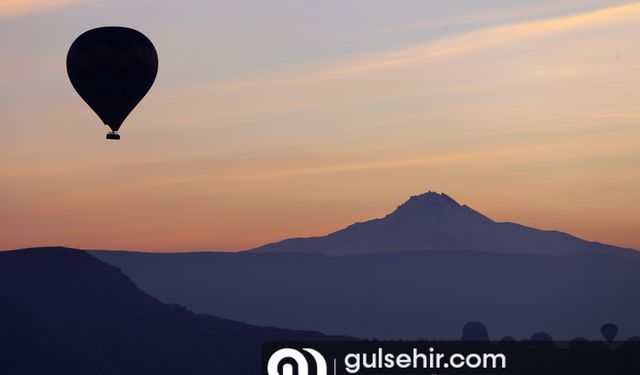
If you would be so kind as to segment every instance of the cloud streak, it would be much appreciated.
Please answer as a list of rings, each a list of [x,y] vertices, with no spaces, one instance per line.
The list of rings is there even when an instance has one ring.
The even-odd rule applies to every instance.
[[[604,25],[621,22],[640,17],[640,3],[629,4],[561,17],[531,21],[483,29],[398,51],[393,51],[366,58],[362,61],[356,61],[345,64],[314,75],[311,79],[328,79],[361,74],[384,69],[396,69],[414,65],[424,64],[445,57],[508,44],[512,44],[525,39],[577,29]]]
[[[289,76],[269,79],[263,78],[225,83],[222,88],[247,88],[263,86],[274,86],[287,84],[319,82],[346,78],[381,71],[407,68],[431,63],[448,57],[505,45],[513,44],[527,39],[586,28],[608,25],[640,18],[640,2],[611,7],[558,17],[521,22],[485,28],[426,43],[403,49],[396,49],[351,59],[332,65],[317,68],[304,73],[294,73]]]
[[[515,21],[519,19],[527,19],[540,18],[546,14],[563,12],[566,13],[577,13],[587,7],[595,7],[603,5],[603,1],[595,0],[575,0],[566,2],[552,1],[548,1],[538,2],[534,4],[520,5],[504,9],[492,9],[485,12],[475,13],[463,17],[439,19],[420,23],[397,26],[376,30],[364,32],[363,35],[370,36],[376,36],[393,35],[428,29],[444,28],[471,25],[475,23],[483,23],[496,22],[502,24]]]

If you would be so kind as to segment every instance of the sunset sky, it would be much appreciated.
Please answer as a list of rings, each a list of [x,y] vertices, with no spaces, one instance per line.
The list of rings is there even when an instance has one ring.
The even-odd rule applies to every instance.
[[[233,1],[3,0],[0,4],[0,249],[45,245],[61,245],[91,249],[172,250],[239,250],[290,237],[322,235],[355,222],[382,216],[411,196],[430,190],[443,192],[498,221],[511,221],[543,229],[558,229],[587,239],[640,249],[640,3],[608,0],[542,0],[431,1],[417,0]],[[70,86],[65,69],[66,54],[72,41],[85,30],[106,25],[136,27],[154,42],[161,62],[155,86],[122,126],[119,142],[105,140],[107,129]]]

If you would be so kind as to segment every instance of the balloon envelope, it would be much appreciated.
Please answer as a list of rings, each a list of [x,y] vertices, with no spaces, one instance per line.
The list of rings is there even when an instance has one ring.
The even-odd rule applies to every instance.
[[[156,51],[150,40],[140,32],[129,28],[121,27],[102,27],[87,31],[78,37],[70,47],[67,57],[67,71],[72,85],[85,102],[89,105],[105,124],[111,128],[114,132],[118,130],[126,118],[146,94],[151,87],[157,74],[158,66],[158,59]]]
[[[606,341],[610,343],[614,340],[617,335],[618,331],[618,326],[612,323],[608,323],[601,326],[601,333],[606,340]]]

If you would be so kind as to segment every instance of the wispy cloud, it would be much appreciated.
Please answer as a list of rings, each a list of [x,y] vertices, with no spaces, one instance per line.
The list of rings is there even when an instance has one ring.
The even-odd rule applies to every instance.
[[[495,47],[517,43],[526,39],[586,28],[608,25],[640,18],[640,2],[605,8],[563,16],[515,23],[484,28],[402,49],[395,49],[350,59],[330,65],[309,70],[305,72],[291,73],[284,77],[267,79],[263,77],[259,79],[230,82],[222,86],[226,88],[243,88],[261,86],[272,86],[304,82],[314,82],[345,78],[379,71],[408,68],[412,66],[425,65],[448,57]]]
[[[3,0],[0,3],[0,19],[10,18],[23,15],[46,10],[59,7],[71,5],[73,4],[86,2],[89,0]]]
[[[484,12],[476,12],[459,17],[443,18],[417,23],[388,27],[380,29],[364,31],[359,35],[370,37],[400,34],[430,29],[439,29],[453,27],[469,26],[475,24],[497,23],[501,24],[510,23],[519,20],[544,18],[544,15],[563,13],[576,13],[587,10],[591,8],[602,6],[605,2],[601,0],[585,0],[557,1],[541,1],[534,4],[516,4],[515,6],[496,9],[489,9]],[[606,4],[608,7],[612,4]]]
[[[257,173],[230,176],[219,179],[226,181],[252,180],[291,177],[321,174],[329,174],[388,169],[410,168],[434,166],[456,165],[482,163],[519,163],[525,160],[549,160],[554,161],[581,157],[586,145],[592,145],[593,140],[578,144],[574,141],[561,140],[563,141],[540,143],[529,146],[519,145],[515,147],[509,147],[490,150],[484,150],[452,153],[438,156],[429,156],[416,158],[347,163],[331,165],[265,171]],[[621,145],[618,149],[598,151],[600,156],[615,155],[629,155],[634,149],[634,145]]]
[[[582,28],[591,27],[625,21],[640,17],[640,2],[626,5],[619,6],[566,16],[532,21],[487,28],[401,50],[390,51],[355,61],[336,66],[323,72],[318,72],[309,78],[316,79],[327,79],[360,74],[383,69],[395,69],[417,64],[424,64],[444,57],[507,44],[512,44],[525,39],[540,36]]]

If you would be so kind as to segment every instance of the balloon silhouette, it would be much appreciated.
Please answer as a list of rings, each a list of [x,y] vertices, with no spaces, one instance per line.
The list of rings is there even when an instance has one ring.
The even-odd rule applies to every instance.
[[[476,321],[472,321],[467,323],[463,326],[463,331],[462,335],[460,339],[462,341],[485,342],[489,340],[488,332],[486,326],[481,322]]]
[[[76,91],[89,106],[112,131],[107,135],[107,139],[121,139],[117,133],[125,119],[148,92],[156,78],[158,67],[158,57],[152,42],[139,31],[123,27],[101,27],[84,32],[73,42],[68,52],[66,64],[69,78]]]
[[[601,327],[601,333],[608,343],[611,344],[617,335],[618,331],[618,326],[612,323],[606,323],[608,324],[603,324]]]
[[[531,336],[530,341],[537,342],[551,342],[554,340],[553,339],[548,333],[544,332],[537,332]]]

